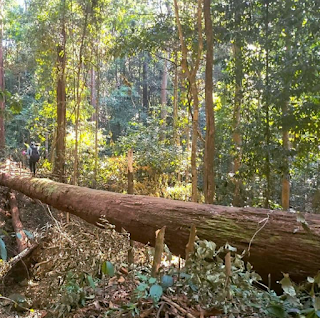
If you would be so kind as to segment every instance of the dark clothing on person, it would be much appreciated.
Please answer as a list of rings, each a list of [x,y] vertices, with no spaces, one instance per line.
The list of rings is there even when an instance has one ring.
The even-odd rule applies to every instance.
[[[36,164],[38,161],[40,156],[39,154],[39,150],[37,146],[36,146],[34,142],[32,142],[30,146],[27,150],[27,156],[29,160],[29,165],[31,173],[33,173],[33,176],[35,176],[36,170]]]
[[[36,170],[36,161],[34,161],[31,159],[29,159],[29,164],[30,170],[33,174],[33,176],[35,176]]]

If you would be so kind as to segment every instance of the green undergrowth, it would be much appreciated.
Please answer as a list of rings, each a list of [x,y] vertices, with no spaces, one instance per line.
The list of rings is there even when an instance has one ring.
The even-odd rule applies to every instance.
[[[277,294],[261,283],[261,279],[250,264],[243,261],[243,255],[238,254],[235,248],[227,244],[217,249],[215,242],[203,241],[196,241],[194,253],[189,257],[183,268],[173,264],[161,267],[158,277],[151,277],[151,265],[144,265],[127,267],[128,274],[124,277],[119,268],[127,265],[105,262],[101,263],[101,273],[96,277],[82,273],[70,272],[61,288],[61,299],[55,307],[54,312],[57,317],[67,317],[71,311],[84,306],[89,302],[100,300],[100,304],[104,304],[104,317],[132,317],[142,315],[148,310],[148,317],[153,317],[152,310],[156,313],[162,310],[165,297],[175,300],[175,303],[182,305],[190,312],[196,312],[200,306],[202,310],[213,313],[218,317],[271,317],[282,318],[289,317],[312,318],[320,317],[320,273],[314,278],[309,277],[305,283],[298,286],[294,284],[286,273],[279,283],[283,291],[282,296]],[[117,302],[107,297],[114,282],[115,287],[127,296]],[[226,263],[225,258],[226,253],[230,253],[231,257],[230,262]],[[231,273],[230,277],[225,273]],[[104,300],[100,299],[102,294]]]

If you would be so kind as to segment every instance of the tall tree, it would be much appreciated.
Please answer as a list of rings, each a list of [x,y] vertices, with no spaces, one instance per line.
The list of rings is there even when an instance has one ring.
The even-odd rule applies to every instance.
[[[3,45],[4,13],[4,0],[0,0],[0,150],[4,150],[5,144],[5,129],[4,122],[5,102],[5,92],[4,71],[3,50]]]
[[[85,6],[85,10],[84,15],[85,17],[81,37],[79,52],[78,66],[77,70],[76,79],[76,103],[75,126],[75,138],[74,161],[73,182],[76,186],[78,183],[78,172],[79,174],[78,167],[79,162],[78,154],[79,130],[79,126],[81,106],[82,85],[81,84],[81,72],[83,65],[83,61],[84,47],[87,29],[89,10],[89,3],[87,2]]]
[[[61,0],[61,10],[60,33],[60,37],[59,41],[57,45],[57,126],[56,143],[55,152],[54,173],[58,175],[61,182],[64,178],[65,162],[65,151],[66,147],[65,143],[66,129],[66,77],[65,73],[66,65],[66,21],[65,17],[66,9],[66,0]]]
[[[145,52],[143,59],[143,72],[142,76],[143,80],[143,99],[143,109],[147,114],[149,106],[148,99],[148,57],[146,53]]]
[[[265,11],[265,21],[264,25],[265,29],[265,74],[266,72],[265,79],[265,138],[265,146],[266,150],[265,165],[266,189],[265,187],[265,205],[264,203],[265,208],[270,208],[271,184],[271,174],[270,151],[270,141],[271,137],[270,126],[270,107],[269,102],[270,104],[269,69],[269,57],[270,49],[269,47],[270,43],[269,38],[270,34],[269,25],[270,21],[269,20],[269,0],[266,0]]]
[[[285,14],[286,20],[285,35],[285,44],[286,48],[285,59],[286,71],[282,73],[284,73],[284,85],[282,95],[283,96],[282,101],[282,139],[284,154],[283,158],[282,185],[282,193],[281,197],[282,205],[283,210],[289,210],[290,202],[290,195],[289,158],[290,145],[289,138],[289,129],[286,120],[288,116],[289,110],[290,99],[291,83],[291,76],[293,76],[290,65],[292,57],[291,48],[291,31],[289,25],[290,25],[292,13],[291,12],[291,0],[286,0],[285,5]]]
[[[205,29],[206,39],[207,43],[206,56],[205,87],[205,101],[206,123],[205,153],[204,162],[204,190],[205,202],[211,204],[214,202],[215,187],[214,176],[214,166],[215,144],[215,123],[214,116],[213,93],[213,32],[211,14],[210,6],[211,0],[204,0],[204,7]]]
[[[233,119],[233,123],[232,127],[233,131],[232,135],[234,146],[235,151],[234,152],[233,169],[234,177],[234,185],[235,187],[233,197],[233,206],[242,206],[242,201],[240,195],[240,191],[241,181],[239,171],[241,165],[242,145],[242,141],[240,128],[241,118],[242,92],[243,69],[242,56],[242,41],[240,32],[241,28],[241,12],[239,8],[241,5],[238,1],[233,1],[234,7],[235,23],[236,31],[234,40],[233,45],[234,65],[235,73],[235,87],[234,102]]]
[[[179,36],[181,48],[182,55],[182,59],[181,64],[183,72],[187,79],[189,83],[189,89],[190,89],[193,101],[192,128],[191,170],[192,178],[192,201],[195,202],[197,201],[197,186],[198,180],[197,169],[197,165],[196,161],[197,157],[198,126],[199,114],[199,100],[198,91],[197,74],[200,64],[203,49],[202,26],[202,1],[198,0],[197,10],[196,15],[196,28],[198,32],[198,48],[194,58],[192,56],[194,52],[189,52],[186,42],[179,16],[179,8],[177,0],[174,0],[175,12],[176,20]],[[192,55],[189,61],[188,55]]]
[[[178,132],[178,88],[179,84],[178,71],[178,64],[177,66],[178,61],[177,52],[175,52],[174,75],[174,86],[173,105],[173,138],[174,144],[178,146],[180,144],[180,140]]]
[[[165,56],[162,74],[161,91],[161,120],[162,128],[161,135],[161,139],[164,140],[165,136],[165,131],[167,112],[167,87],[168,77],[167,60]]]

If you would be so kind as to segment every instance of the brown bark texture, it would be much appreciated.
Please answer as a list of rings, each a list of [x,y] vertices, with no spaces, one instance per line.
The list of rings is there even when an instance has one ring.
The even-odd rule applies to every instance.
[[[128,152],[128,169],[127,174],[128,188],[127,190],[128,194],[134,194],[134,188],[133,171],[133,149],[130,149]]]
[[[61,26],[61,33],[62,43],[57,44],[57,126],[56,143],[55,152],[54,173],[59,176],[59,181],[63,181],[64,173],[65,149],[66,120],[66,77],[65,73],[66,63],[66,53],[65,49],[66,43],[65,17],[64,13],[65,9],[65,0],[63,0],[63,8]]]
[[[234,184],[233,206],[237,206],[239,207],[243,205],[243,201],[241,197],[240,190],[242,183],[240,176],[239,171],[241,167],[242,153],[242,146],[241,123],[241,113],[243,94],[243,58],[242,53],[243,41],[241,37],[241,29],[242,25],[241,22],[241,18],[243,15],[243,5],[234,0],[233,4],[234,8],[235,24],[238,30],[235,35],[233,46],[234,67],[235,77],[234,105],[233,114],[233,122],[232,126],[233,130],[232,136],[234,149],[233,168],[234,178],[233,180]]]
[[[290,207],[290,173],[289,154],[290,150],[289,131],[288,127],[282,127],[282,137],[284,154],[283,163],[282,189],[281,197],[283,210],[287,211]],[[282,106],[282,112],[283,122],[285,122],[287,117],[289,113],[290,101],[290,96],[291,78],[293,78],[293,74],[290,76],[286,76],[284,79],[285,84],[283,94],[284,100]],[[286,34],[286,52],[285,56],[286,60],[286,63],[290,63],[292,60],[292,47],[291,40],[292,42],[291,30],[286,28],[285,32]],[[290,19],[292,13],[291,10],[291,0],[287,0],[285,3],[285,6],[287,14],[287,19]]]
[[[4,72],[3,49],[3,31],[4,25],[3,21],[4,15],[3,11],[4,9],[4,1],[0,0],[0,150],[4,150],[5,144],[5,125],[4,121],[5,103],[5,98],[4,91],[5,87]]]
[[[214,116],[213,93],[213,32],[211,15],[210,8],[211,0],[204,0],[205,33],[207,41],[206,60],[205,83],[205,101],[206,123],[205,153],[204,172],[204,190],[205,202],[211,204],[214,202],[215,189],[214,174],[214,167],[215,145],[215,121]]]
[[[18,252],[20,253],[28,247],[28,240],[26,235],[23,230],[23,225],[20,219],[20,216],[16,198],[14,193],[10,191],[9,196],[9,201],[11,213],[12,220],[12,224],[16,235],[16,239],[18,248]]]
[[[190,90],[193,101],[192,128],[191,164],[192,184],[192,201],[197,203],[198,195],[197,185],[198,181],[197,168],[196,162],[197,156],[197,144],[199,112],[199,101],[197,79],[197,73],[199,69],[203,48],[202,27],[202,0],[198,0],[198,6],[197,10],[196,19],[198,35],[198,49],[196,53],[196,57],[191,59],[191,61],[188,61],[188,54],[190,55],[186,44],[182,26],[180,21],[179,12],[178,0],[174,0],[174,4],[176,21],[181,48],[182,57],[181,64],[184,76],[188,79],[189,83]]]
[[[282,278],[282,272],[289,273],[294,280],[299,281],[317,273],[320,268],[320,215],[310,214],[305,214],[305,219],[308,224],[308,229],[297,221],[297,214],[281,211],[253,208],[240,208],[184,202],[152,197],[120,194],[59,183],[50,180],[3,174],[0,177],[0,185],[19,191],[32,198],[37,199],[60,210],[69,212],[93,224],[99,222],[100,218],[104,217],[119,229],[124,228],[130,233],[132,239],[145,244],[149,242],[154,246],[155,240],[155,231],[166,225],[165,243],[174,254],[184,256],[191,226],[195,225],[198,238],[214,241],[219,247],[227,242],[236,247],[240,253],[250,245],[250,253],[246,258],[254,267],[259,274],[266,280],[269,272],[273,281]]]
[[[159,271],[159,270],[161,263],[162,255],[164,248],[165,232],[166,226],[164,226],[164,227],[156,231],[155,234],[156,239],[155,244],[155,251],[153,260],[153,264],[151,274],[152,277],[156,277]]]

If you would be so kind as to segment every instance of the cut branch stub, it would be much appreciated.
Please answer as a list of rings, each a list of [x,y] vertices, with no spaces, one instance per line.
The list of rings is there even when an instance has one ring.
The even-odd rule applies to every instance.
[[[161,259],[164,248],[164,240],[166,225],[159,230],[156,231],[155,253],[154,256],[152,270],[151,275],[152,277],[156,277],[161,264]]]

